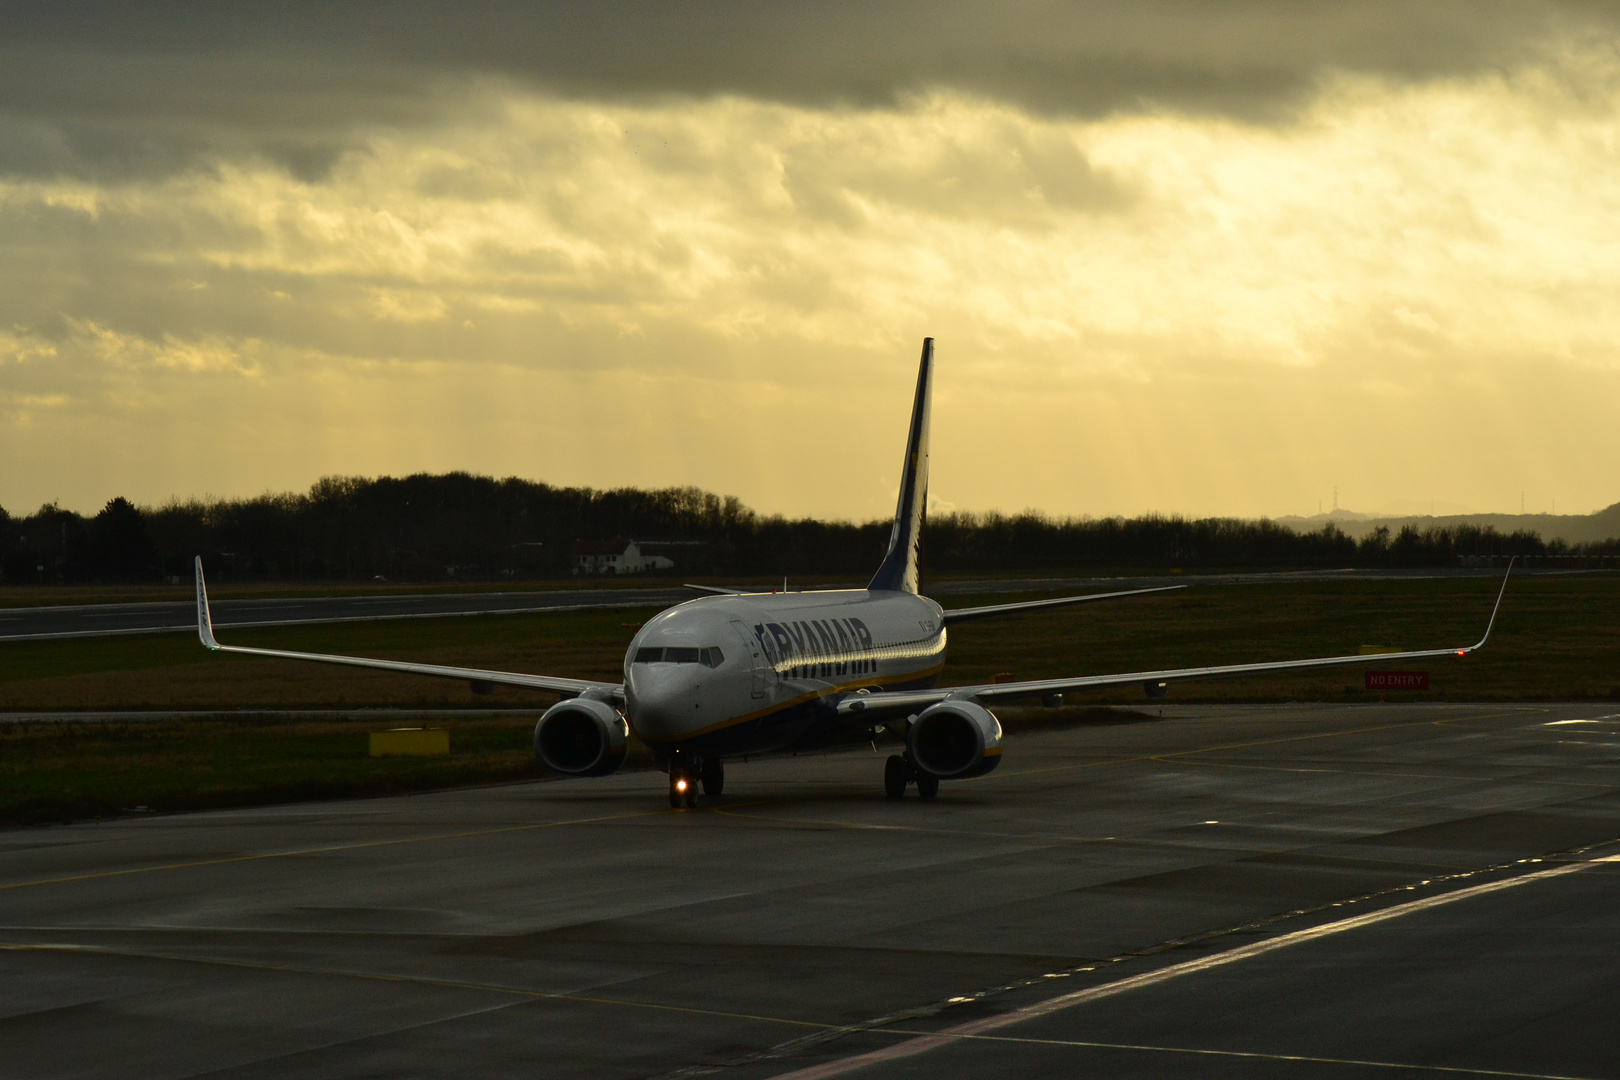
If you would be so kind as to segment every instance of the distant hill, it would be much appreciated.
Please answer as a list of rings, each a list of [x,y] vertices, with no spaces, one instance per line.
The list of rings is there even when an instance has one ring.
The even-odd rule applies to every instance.
[[[1568,543],[1593,543],[1620,537],[1620,502],[1590,515],[1514,514],[1476,514],[1462,515],[1385,517],[1342,510],[1307,517],[1287,516],[1275,519],[1277,524],[1300,533],[1317,532],[1330,521],[1349,536],[1359,539],[1384,525],[1394,534],[1408,524],[1420,530],[1431,528],[1454,528],[1467,525],[1494,529],[1501,533],[1535,532],[1545,541],[1562,540]]]

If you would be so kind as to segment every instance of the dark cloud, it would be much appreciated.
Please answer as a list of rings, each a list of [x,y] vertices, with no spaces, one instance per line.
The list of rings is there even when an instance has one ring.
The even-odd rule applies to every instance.
[[[915,94],[946,88],[1008,101],[1042,113],[1093,117],[1122,109],[1161,108],[1271,122],[1289,117],[1329,70],[1349,70],[1413,81],[1514,66],[1559,39],[1612,39],[1615,13],[1605,6],[1447,0],[1317,5],[1256,0],[1220,3],[838,3],[678,2],[454,4],[432,0],[378,4],[116,3],[11,3],[0,8],[0,171],[16,174],[133,175],[170,171],[205,154],[263,154],[305,179],[320,176],[360,127],[428,122],[467,102],[453,91],[473,79],[496,76],[555,93],[590,98],[736,95],[821,107],[894,105]]]

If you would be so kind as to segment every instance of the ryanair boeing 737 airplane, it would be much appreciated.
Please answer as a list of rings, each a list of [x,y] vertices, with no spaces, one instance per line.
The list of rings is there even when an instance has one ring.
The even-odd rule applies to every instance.
[[[1023,698],[1055,703],[1066,691],[1134,684],[1159,697],[1171,682],[1367,663],[1360,655],[951,687],[937,686],[945,662],[947,628],[957,622],[1163,591],[1141,589],[951,610],[919,594],[919,546],[926,504],[934,340],[924,340],[895,520],[886,557],[865,589],[767,593],[704,588],[710,594],[672,607],[649,620],[630,641],[619,683],[342,656],[221,645],[213,634],[200,557],[195,561],[199,636],[209,650],[339,664],[529,688],[562,696],[534,728],[534,748],[541,763],[564,776],[603,776],[620,767],[632,729],[668,775],[670,806],[696,807],[699,784],[710,798],[721,794],[725,758],[896,740],[905,748],[886,761],[884,783],[888,796],[899,798],[912,785],[923,799],[935,797],[941,781],[981,776],[1000,764],[1003,730],[988,706]],[[1506,585],[1505,577],[1484,635],[1475,645],[1379,655],[1378,662],[1465,655],[1487,643]]]

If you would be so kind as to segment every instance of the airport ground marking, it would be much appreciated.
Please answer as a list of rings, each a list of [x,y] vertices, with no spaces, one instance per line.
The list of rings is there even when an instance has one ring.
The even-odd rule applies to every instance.
[[[1332,732],[1324,732],[1259,740],[1249,742],[1202,747],[1157,754],[1145,754],[1064,765],[1008,771],[998,771],[976,779],[986,781],[1063,771],[1068,771],[1162,760],[1168,758],[1268,745],[1284,742],[1318,739],[1428,725],[1433,721],[1415,721],[1404,723]]]
[[[281,974],[312,976],[490,993],[531,1001],[553,1001],[608,1006],[791,1026],[826,1031],[844,1030],[845,1025],[686,1006],[529,989],[509,986],[431,977],[361,971],[352,969],[307,967],[69,943],[36,943],[0,942],[0,952],[72,954],[114,958],[148,960]]]
[[[663,815],[664,811],[660,809],[554,822],[531,823],[484,829],[282,851],[223,857],[0,884],[0,891],[183,869],[392,846],[446,839],[457,839]],[[1497,712],[1450,720],[1423,720],[1339,731],[1311,733],[1191,749],[1163,754],[1140,755],[1067,765],[992,774],[983,778],[987,780],[1161,760],[1219,751],[1399,729],[1407,727],[1474,721],[1512,715],[1512,712]],[[866,826],[876,831],[890,826]],[[721,814],[726,812],[712,807],[711,812]]]
[[[1007,984],[914,1007],[838,1028],[812,1033],[737,1058],[688,1067],[658,1076],[657,1080],[680,1080],[784,1057],[853,1034],[895,1033],[897,1023],[934,1016],[955,1006],[967,1004],[1044,984],[1049,980],[1090,973],[1118,964],[1226,938],[1234,934],[1253,934],[1277,924],[1298,919],[1353,904],[1374,901],[1433,885],[1442,885],[1539,863],[1579,857],[1593,850],[1608,848],[1620,843],[1620,837],[1536,857],[1527,857],[1499,864],[1462,869],[1409,884],[1383,888],[1376,891],[1280,913],[1235,926],[1176,939],[1060,971],[1022,978]],[[1546,1080],[1583,1080],[1579,1078],[1550,1077]],[[1017,1041],[1017,1037],[1005,1036],[1008,1041]]]
[[[1203,957],[1080,990],[1020,1008],[932,1032],[916,1034],[905,1042],[782,1074],[775,1080],[818,1080],[850,1073],[873,1065],[912,1057],[976,1036],[1134,990],[1150,987],[1185,975],[1196,974],[1261,955],[1464,900],[1605,865],[1620,864],[1620,854],[1570,862],[1454,890],[1292,932]]]
[[[1379,732],[1415,727],[1432,726],[1489,719],[1513,715],[1513,712],[1494,712],[1451,719],[1424,719],[1327,732],[1317,732],[1275,737],[1245,742],[1223,744],[1162,753],[1103,759],[1075,764],[994,772],[975,779],[985,781],[1063,771],[1068,771],[1144,762],[1222,751]]]
[[[1102,1042],[1096,1041],[987,1035],[958,1036],[963,1041],[976,1041],[1003,1044],[1118,1050],[1316,1064],[1343,1065],[1405,1071],[1510,1078],[1514,1080],[1595,1080],[1589,1077],[1481,1068],[1338,1058],[1307,1055]],[[926,1036],[928,1032],[889,1028],[887,1033]]]
[[[283,1062],[300,1057],[372,1040],[389,1038],[435,1026],[488,1015],[525,1004],[523,999],[511,999],[494,1004],[436,1017],[414,1023],[361,1033],[349,1038],[336,1039],[246,1061],[236,1062],[227,1067],[234,1071],[240,1071],[252,1066],[262,1066],[272,1062]],[[192,1075],[185,1080],[193,1080],[200,1076],[217,1075],[222,1069]]]
[[[321,846],[317,847],[203,859],[0,884],[0,891],[184,869],[351,851],[452,839],[459,839],[600,823],[663,815],[665,811],[658,809],[548,822],[535,822],[482,829]]]
[[[1522,708],[1504,712],[1491,712],[1450,719],[1428,719],[1340,731],[1310,733],[1146,755],[1107,759],[1070,765],[1012,771],[1000,771],[972,780],[991,780],[1058,771],[1065,771],[1135,763],[1153,762],[1296,772],[1322,772],[1361,775],[1387,775],[1399,778],[1423,777],[1428,774],[1370,773],[1329,769],[1283,769],[1278,767],[1210,762],[1193,762],[1169,760],[1219,751],[1397,729],[1509,717]],[[1053,835],[982,833],[965,830],[932,829],[916,826],[860,823],[774,817],[767,814],[743,814],[723,808],[709,807],[709,811],[716,815],[769,822],[773,824],[842,828],[858,831],[899,831],[1005,839],[1078,843],[1116,842],[1116,837],[1076,837]],[[1563,786],[1598,787],[1602,785],[1567,782]],[[1435,779],[1458,780],[1453,776],[1434,776]]]
[[[1082,844],[1089,843],[1116,842],[1115,836],[1076,836],[1057,834],[1029,834],[990,832],[917,826],[781,817],[763,813],[743,813],[729,809],[716,807],[709,810],[715,815],[782,826],[797,826],[811,828],[827,828],[877,832],[900,832],[976,838],[1024,841],[1040,844],[1057,842]]]
[[[1390,772],[1358,769],[1314,768],[1274,766],[1227,762],[1185,760],[1171,761],[1165,760],[1165,764],[1222,769],[1300,774],[1323,774],[1339,776],[1378,777],[1401,779],[1432,779],[1444,781],[1496,783],[1503,781],[1501,777],[1480,777],[1412,772]],[[1513,779],[1555,787],[1590,788],[1606,791],[1613,789],[1613,784],[1594,781],[1563,780],[1532,776]]]

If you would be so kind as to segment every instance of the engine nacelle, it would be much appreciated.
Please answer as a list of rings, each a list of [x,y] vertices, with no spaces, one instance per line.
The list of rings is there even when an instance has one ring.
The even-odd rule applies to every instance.
[[[921,771],[942,779],[957,779],[983,775],[1000,764],[1002,729],[994,715],[982,706],[967,701],[946,701],[932,706],[920,714],[910,725],[907,741],[912,763]]]
[[[576,698],[559,702],[547,709],[537,724],[533,736],[535,752],[539,761],[553,771],[572,776],[602,776],[613,772],[622,764],[626,754],[628,727],[626,720],[612,705],[594,699]]]

